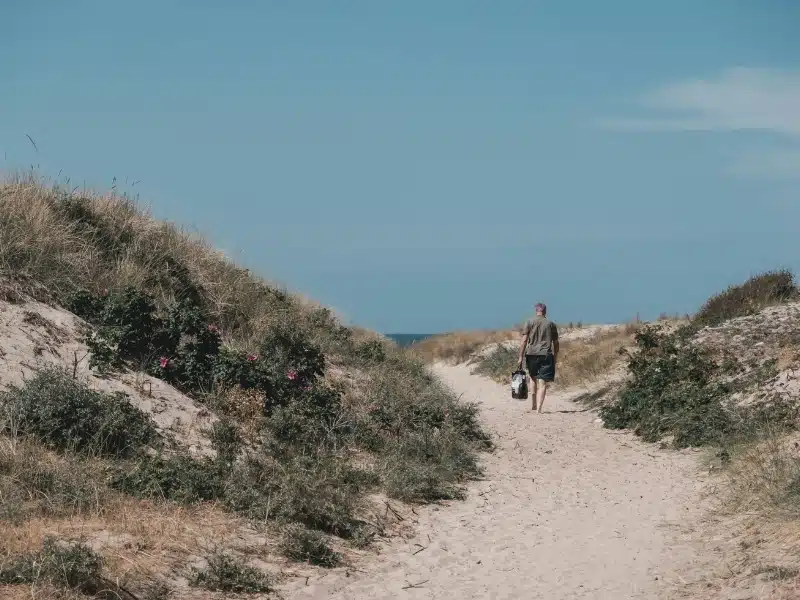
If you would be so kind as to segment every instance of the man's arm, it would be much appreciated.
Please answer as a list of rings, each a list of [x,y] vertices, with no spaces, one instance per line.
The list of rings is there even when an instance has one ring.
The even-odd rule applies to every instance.
[[[527,333],[523,333],[521,340],[519,356],[519,368],[523,368],[522,367],[524,361],[524,357],[527,344]]]
[[[530,331],[530,325],[527,321],[523,327],[523,328],[519,354],[519,368],[521,369],[523,365],[524,360],[525,352],[527,345],[528,336]]]

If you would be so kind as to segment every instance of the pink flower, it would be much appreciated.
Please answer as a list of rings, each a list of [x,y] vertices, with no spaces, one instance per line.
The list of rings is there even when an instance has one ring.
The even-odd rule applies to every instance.
[[[258,355],[256,354],[248,354],[246,358],[247,358],[248,361],[254,361],[258,360]]]
[[[374,412],[376,409],[377,411],[377,406],[374,404],[370,404],[367,408],[367,410],[370,412]]]
[[[216,333],[218,333],[219,330],[217,326],[213,324],[209,324],[207,327],[209,332]]]
[[[109,292],[107,288],[106,288],[102,290],[101,295],[105,297],[106,296],[108,296]]]
[[[298,374],[296,370],[292,369],[291,369],[287,371],[286,375],[288,379],[293,380],[297,379]]]
[[[309,385],[307,385],[302,388],[305,392],[311,391],[312,387]]]
[[[162,369],[166,369],[169,365],[169,359],[165,357],[161,357],[159,360],[160,366]]]

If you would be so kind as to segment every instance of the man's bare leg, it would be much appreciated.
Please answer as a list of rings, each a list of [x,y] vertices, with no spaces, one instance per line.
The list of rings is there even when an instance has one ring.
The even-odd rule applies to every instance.
[[[536,410],[537,402],[537,396],[538,390],[537,385],[537,381],[535,377],[530,377],[530,383],[532,406],[531,411]]]
[[[535,392],[536,404],[537,412],[541,415],[546,393],[548,385],[549,384],[545,381],[540,380],[534,388]]]

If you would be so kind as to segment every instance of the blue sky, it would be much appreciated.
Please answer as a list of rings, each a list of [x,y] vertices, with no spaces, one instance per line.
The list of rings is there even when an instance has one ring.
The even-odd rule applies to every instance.
[[[613,322],[695,310],[707,296],[762,269],[800,265],[800,3],[789,1],[680,0],[662,4],[636,1],[357,1],[173,2],[39,1],[6,5],[0,28],[0,168],[6,171],[36,166],[42,174],[107,190],[114,178],[160,216],[199,230],[239,262],[337,309],[347,320],[386,332],[431,332],[462,328],[500,327],[518,322],[542,299],[556,321]]]

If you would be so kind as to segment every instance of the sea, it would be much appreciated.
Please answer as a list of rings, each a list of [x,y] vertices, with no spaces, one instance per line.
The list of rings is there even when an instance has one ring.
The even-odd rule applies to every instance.
[[[400,347],[407,347],[415,343],[430,337],[435,334],[420,334],[398,333],[393,333],[391,334],[386,334],[386,336],[396,342]]]

